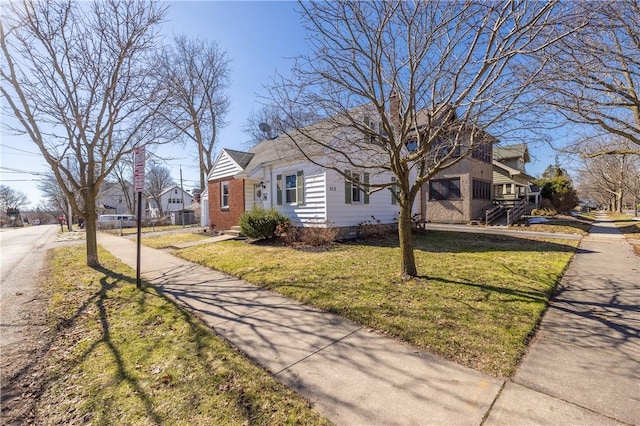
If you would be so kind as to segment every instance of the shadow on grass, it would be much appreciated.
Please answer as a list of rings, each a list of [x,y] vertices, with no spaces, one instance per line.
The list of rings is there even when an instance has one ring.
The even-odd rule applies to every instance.
[[[160,424],[162,420],[160,416],[154,411],[150,396],[145,391],[140,385],[137,379],[126,369],[121,352],[117,344],[112,341],[107,309],[105,302],[108,298],[107,292],[123,282],[135,285],[137,280],[122,274],[117,273],[103,267],[95,267],[94,269],[105,275],[100,281],[100,289],[96,295],[96,305],[99,311],[99,315],[102,332],[102,337],[94,342],[86,351],[82,357],[83,360],[101,344],[105,344],[112,356],[117,368],[117,376],[120,381],[124,381],[133,389],[134,393],[144,406],[147,415],[155,424]]]
[[[614,221],[620,231],[627,236],[634,236],[640,239],[640,221],[634,220],[628,219],[630,220],[618,220]]]
[[[414,249],[426,252],[437,253],[477,253],[497,251],[538,252],[544,251],[549,252],[572,253],[577,250],[573,245],[565,244],[555,241],[542,241],[526,236],[517,236],[465,233],[431,230],[413,236]],[[369,240],[363,239],[346,242],[344,244],[395,248],[399,246],[397,235],[389,235],[383,239]]]

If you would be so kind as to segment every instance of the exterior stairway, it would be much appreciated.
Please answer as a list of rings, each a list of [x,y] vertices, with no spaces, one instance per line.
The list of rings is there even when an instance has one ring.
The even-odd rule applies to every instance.
[[[526,208],[527,204],[525,200],[521,200],[511,204],[499,204],[485,213],[485,224],[495,226],[511,226],[521,218],[526,212]]]
[[[237,238],[242,237],[241,230],[240,226],[232,226],[231,229],[223,231],[223,235],[227,235],[236,237]]]

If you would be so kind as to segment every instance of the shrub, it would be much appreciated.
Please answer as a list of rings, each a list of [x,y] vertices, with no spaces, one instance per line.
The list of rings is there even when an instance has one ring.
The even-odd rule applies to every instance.
[[[290,220],[287,216],[280,213],[274,209],[267,210],[256,208],[255,209],[245,212],[240,216],[239,223],[242,234],[248,237],[258,239],[265,239],[275,237],[277,229],[285,229],[288,225]]]
[[[308,245],[314,247],[325,247],[331,244],[336,238],[338,234],[338,229],[333,227],[309,227],[305,228],[301,228],[300,231],[301,236],[300,239],[303,244]]]
[[[392,227],[386,224],[383,224],[381,220],[377,219],[375,216],[371,216],[371,220],[366,220],[358,224],[358,237],[368,239],[384,239],[389,233]]]
[[[531,211],[531,215],[534,216],[554,217],[558,215],[557,214],[556,210],[551,209],[547,208],[541,208],[539,209],[534,209]]]
[[[283,229],[283,240],[287,245],[294,246],[298,244],[314,247],[326,247],[336,240],[339,232],[337,228],[328,226],[324,227],[303,227],[289,226],[285,229]]]

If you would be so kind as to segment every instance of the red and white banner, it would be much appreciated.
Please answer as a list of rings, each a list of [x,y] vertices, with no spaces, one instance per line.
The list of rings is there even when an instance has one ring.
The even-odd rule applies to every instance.
[[[134,163],[134,184],[135,192],[141,192],[144,190],[145,178],[145,146],[135,148],[134,152],[135,156]]]

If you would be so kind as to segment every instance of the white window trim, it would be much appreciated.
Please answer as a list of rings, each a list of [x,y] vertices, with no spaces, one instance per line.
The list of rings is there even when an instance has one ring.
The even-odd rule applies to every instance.
[[[298,180],[297,172],[283,174],[284,182],[284,191],[283,204],[290,205],[297,205],[298,203],[297,196]],[[293,175],[295,185],[291,188],[287,188],[287,179]],[[289,201],[288,198],[289,191],[293,191],[293,201]]]
[[[230,199],[229,192],[229,182],[227,181],[223,181],[222,183],[221,181],[220,192],[220,208],[223,210],[229,210],[229,197]],[[227,190],[226,197],[226,205],[225,202],[225,195],[224,190],[225,186]]]

